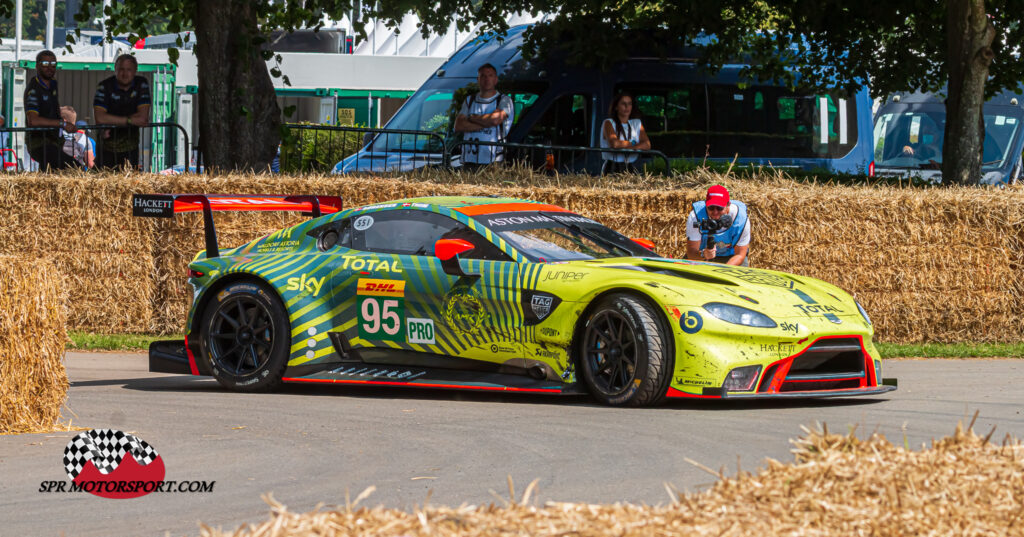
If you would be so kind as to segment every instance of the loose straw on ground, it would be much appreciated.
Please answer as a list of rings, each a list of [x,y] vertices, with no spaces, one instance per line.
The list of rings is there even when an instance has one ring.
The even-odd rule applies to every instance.
[[[268,494],[264,498],[271,506],[270,520],[228,531],[202,526],[203,537],[451,536],[459,537],[500,535],[540,537],[585,536],[601,537],[742,536],[956,535],[961,536],[1024,535],[1024,446],[1008,438],[1000,446],[957,425],[955,433],[918,452],[894,445],[878,434],[862,441],[853,434],[840,435],[814,430],[794,442],[795,462],[786,464],[772,460],[759,472],[720,478],[710,490],[701,493],[673,495],[671,504],[655,507],[625,503],[608,505],[550,502],[538,507],[529,500],[537,491],[534,481],[518,500],[510,484],[510,499],[501,505],[446,507],[428,505],[411,511],[361,507],[372,488],[346,506],[302,514],[290,512]]]

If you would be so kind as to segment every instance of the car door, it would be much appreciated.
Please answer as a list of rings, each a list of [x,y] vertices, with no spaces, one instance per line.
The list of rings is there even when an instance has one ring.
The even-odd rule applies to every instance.
[[[519,274],[518,265],[482,236],[450,217],[420,209],[395,209],[353,217],[349,270],[338,273],[338,284],[351,287],[353,325],[345,330],[351,347],[376,362],[461,367],[455,358],[492,363],[520,365],[523,355],[521,322],[522,308],[518,300]],[[475,249],[462,256],[465,269],[480,276],[455,276],[446,274],[434,253],[434,244],[441,238],[460,238],[474,243]],[[438,362],[439,358],[453,358],[448,363]]]

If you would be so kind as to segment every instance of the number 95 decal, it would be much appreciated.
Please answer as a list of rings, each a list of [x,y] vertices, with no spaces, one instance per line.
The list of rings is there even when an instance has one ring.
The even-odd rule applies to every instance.
[[[371,340],[405,341],[404,318],[404,304],[402,299],[397,299],[377,297],[366,297],[361,300],[359,308],[360,315],[359,334],[362,339]]]

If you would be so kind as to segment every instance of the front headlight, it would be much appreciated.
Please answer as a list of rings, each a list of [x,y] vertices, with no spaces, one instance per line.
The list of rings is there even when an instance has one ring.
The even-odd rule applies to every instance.
[[[729,323],[753,327],[774,328],[778,325],[771,318],[761,313],[739,306],[722,303],[713,303],[704,304],[703,308],[717,318]]]
[[[855,305],[856,304],[859,311],[862,316],[868,324],[869,326],[873,326],[869,316],[866,311],[860,304],[858,301],[855,301]]]

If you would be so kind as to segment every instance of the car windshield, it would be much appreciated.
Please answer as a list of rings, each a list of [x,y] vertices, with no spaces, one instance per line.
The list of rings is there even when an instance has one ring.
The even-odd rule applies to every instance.
[[[547,262],[640,256],[645,257],[656,255],[621,234],[585,217],[568,212],[521,211],[474,216],[477,220],[489,228],[526,257],[535,262]]]
[[[448,134],[450,120],[453,119],[452,100],[456,91],[471,81],[464,79],[447,79],[425,86],[415,93],[388,122],[384,128],[391,130],[420,131],[434,133],[438,136],[385,133],[377,136],[371,149],[375,152],[384,152],[400,150],[415,151],[441,152],[444,137]]]
[[[455,118],[458,112],[456,103],[460,105],[470,94],[476,91],[475,79],[451,78],[432,81],[417,91],[385,125],[386,130],[418,131],[424,134],[381,133],[377,135],[370,151],[384,153],[399,151],[440,153],[444,143],[456,143],[461,138],[453,132]],[[522,116],[536,104],[546,85],[533,83],[520,83],[504,85],[499,83],[499,91],[511,98],[514,110],[513,124],[517,123]]]
[[[899,108],[880,114],[876,120],[874,132],[876,167],[895,167],[915,169],[941,169],[945,122],[945,111],[943,105],[920,106],[912,107],[908,105],[901,110]],[[1000,169],[1010,156],[1010,152],[1019,133],[1024,114],[1017,110],[1009,107],[1002,109],[986,106],[984,111],[985,133],[983,152],[983,169]]]

